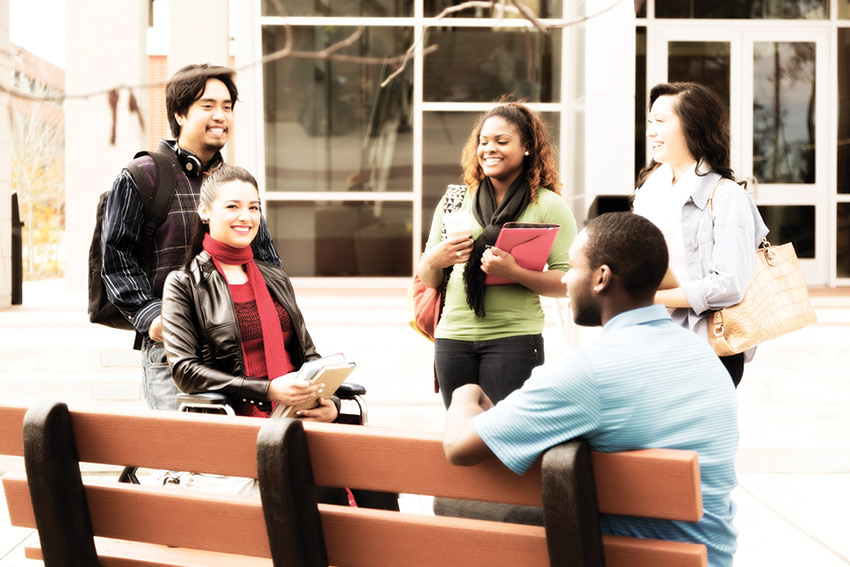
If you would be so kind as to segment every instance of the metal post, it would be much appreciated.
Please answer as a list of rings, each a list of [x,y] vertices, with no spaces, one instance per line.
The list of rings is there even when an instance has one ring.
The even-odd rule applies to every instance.
[[[22,304],[23,263],[22,244],[22,228],[24,224],[20,219],[18,196],[15,191],[11,196],[12,200],[11,205],[11,210],[12,214],[11,221],[11,259],[12,265],[11,274],[12,278],[11,287],[11,304],[16,305]]]

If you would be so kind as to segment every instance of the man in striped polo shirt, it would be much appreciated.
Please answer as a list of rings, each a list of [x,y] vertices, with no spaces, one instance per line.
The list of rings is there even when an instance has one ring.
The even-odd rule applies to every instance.
[[[569,251],[570,268],[564,279],[576,324],[604,327],[596,345],[573,349],[552,362],[535,369],[522,388],[494,406],[477,385],[467,385],[455,390],[448,411],[444,446],[447,457],[453,464],[472,465],[494,455],[512,470],[522,475],[545,450],[573,438],[586,439],[594,451],[615,452],[649,448],[665,448],[696,451],[699,456],[704,515],[697,523],[605,515],[600,516],[603,533],[706,544],[710,566],[731,566],[738,536],[732,522],[736,508],[730,497],[737,482],[734,465],[738,438],[736,395],[723,366],[707,342],[673,323],[665,307],[654,304],[654,295],[668,267],[668,252],[663,235],[649,220],[631,213],[609,213],[593,219],[575,239]]]

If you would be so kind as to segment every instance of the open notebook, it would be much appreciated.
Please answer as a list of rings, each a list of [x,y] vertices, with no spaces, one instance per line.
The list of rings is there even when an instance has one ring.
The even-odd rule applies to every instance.
[[[334,394],[337,389],[356,368],[356,363],[345,360],[343,354],[336,354],[306,362],[299,371],[294,380],[306,380],[312,384],[321,383],[325,384],[320,397],[327,398]],[[303,409],[310,409],[315,408],[318,396],[300,404],[293,406],[286,406],[279,403],[272,412],[271,417],[294,417],[296,412]]]

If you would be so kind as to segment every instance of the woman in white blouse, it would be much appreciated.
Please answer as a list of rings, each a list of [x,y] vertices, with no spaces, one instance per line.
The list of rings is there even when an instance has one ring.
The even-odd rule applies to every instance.
[[[717,94],[705,86],[694,83],[661,83],[650,89],[647,135],[652,148],[652,161],[641,170],[633,205],[634,211],[653,221],[665,235],[670,255],[671,276],[656,294],[656,302],[668,306],[675,321],[708,340],[708,313],[740,302],[751,278],[756,250],[768,231],[753,201],[743,186],[736,183],[730,165],[730,140],[728,112]],[[736,387],[742,378],[746,352],[721,358]]]

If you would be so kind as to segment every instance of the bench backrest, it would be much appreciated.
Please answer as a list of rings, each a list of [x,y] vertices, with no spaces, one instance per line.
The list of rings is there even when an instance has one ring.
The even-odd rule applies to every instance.
[[[277,458],[277,470],[309,461],[312,466],[292,478],[311,479],[321,486],[345,486],[353,488],[544,507],[545,528],[461,518],[408,515],[382,511],[318,505],[322,525],[305,537],[323,538],[331,565],[495,566],[500,565],[591,565],[603,562],[593,540],[599,540],[596,504],[600,512],[697,522],[703,516],[697,455],[691,451],[649,450],[613,454],[591,453],[584,442],[572,442],[550,449],[526,475],[516,475],[495,459],[472,467],[456,467],[445,460],[441,434],[373,428],[340,428],[325,424],[280,422],[264,429],[259,439],[289,437],[288,454]],[[706,566],[706,549],[702,545],[622,537],[602,536],[605,561],[609,566]],[[278,491],[309,492],[309,484],[290,481]],[[295,506],[290,512],[293,521],[308,512]],[[260,468],[260,480],[265,492],[272,482],[263,484],[264,471]],[[261,462],[273,463],[276,458],[261,458]],[[592,458],[594,474],[587,461]]]
[[[27,476],[10,472],[3,480],[13,526],[38,527],[46,561],[49,548],[76,545],[86,534],[67,535],[68,520],[84,525],[87,512],[95,535],[102,562],[113,540],[134,540],[160,546],[209,550],[208,565],[233,563],[222,553],[241,554],[240,565],[274,565],[463,566],[602,564],[601,554],[608,566],[706,566],[706,549],[700,545],[602,535],[600,552],[596,506],[604,513],[696,521],[703,515],[696,453],[662,450],[609,454],[589,452],[585,443],[572,442],[551,449],[526,475],[516,475],[494,459],[473,467],[454,467],[444,458],[441,434],[377,428],[165,412],[68,411],[63,404],[36,407],[27,418],[27,434],[23,425],[25,408],[0,407],[0,454],[22,455],[24,435],[36,449],[27,455]],[[331,486],[544,507],[545,527],[317,504],[314,485]],[[77,461],[259,478],[262,499],[152,487],[87,481],[83,492]],[[176,550],[163,547],[163,566]],[[94,553],[90,542],[74,553]]]
[[[25,456],[26,473],[9,473],[2,477],[12,525],[39,529],[40,548],[27,550],[45,561],[45,565],[121,565],[132,555],[146,558],[147,564],[180,565],[189,560],[214,565],[272,565],[261,501],[255,497],[205,493],[166,487],[144,486],[105,481],[81,481],[79,462],[209,473],[257,478],[256,441],[263,420],[210,415],[204,418],[173,412],[151,412],[119,413],[80,411],[69,412],[64,404],[38,404],[24,414],[24,408],[0,408],[0,426],[3,432],[0,450],[4,454]],[[118,540],[135,542],[130,546],[119,544]]]

